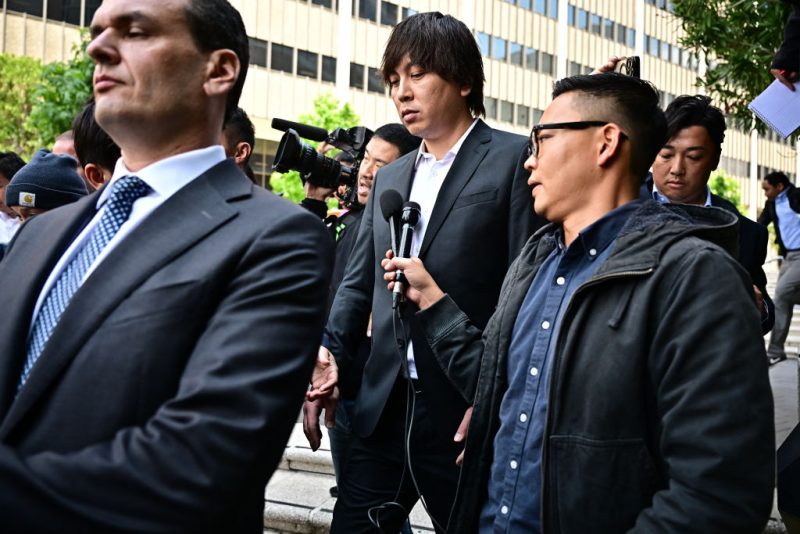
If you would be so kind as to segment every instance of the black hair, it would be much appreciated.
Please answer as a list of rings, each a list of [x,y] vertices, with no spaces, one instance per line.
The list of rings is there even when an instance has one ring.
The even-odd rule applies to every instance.
[[[466,98],[467,105],[473,116],[485,115],[483,100],[483,85],[485,80],[482,57],[475,38],[464,23],[449,15],[444,15],[439,12],[428,12],[413,15],[402,21],[393,29],[386,46],[381,66],[382,77],[387,85],[407,53],[412,63],[437,74],[447,81],[470,87],[471,91]]]
[[[571,76],[554,82],[553,99],[565,93],[577,92],[586,97],[586,115],[583,120],[602,120],[616,123],[625,133],[631,145],[630,152],[630,170],[643,179],[666,139],[666,121],[664,113],[660,108],[658,90],[650,83],[635,77],[616,73],[603,73],[603,74]],[[597,100],[598,105],[594,105],[593,100]]]
[[[240,14],[227,0],[189,0],[185,8],[185,12],[190,32],[195,42],[201,50],[208,53],[221,49],[231,49],[237,56],[240,63],[240,71],[237,79],[228,96],[225,117],[226,121],[232,116],[238,106],[249,64],[249,42],[244,24]]]
[[[251,151],[247,161],[249,161],[250,156],[255,148],[255,127],[245,111],[238,106],[226,121],[223,128],[223,132],[227,145],[234,148],[240,142],[244,142],[250,145]]]
[[[82,168],[91,163],[113,172],[117,161],[121,157],[120,149],[110,136],[99,126],[95,119],[95,101],[91,99],[73,120],[72,127],[75,150]]]
[[[726,125],[724,115],[720,109],[712,105],[711,100],[708,96],[700,95],[683,95],[674,99],[667,107],[665,111],[667,122],[667,140],[674,138],[682,130],[694,126],[701,126],[706,129],[717,149],[717,157],[719,157],[725,136]]]
[[[791,183],[787,175],[780,171],[776,171],[768,174],[762,179],[766,181],[772,186],[775,187],[781,183],[784,187],[784,188],[789,187]]]
[[[10,181],[13,177],[21,168],[25,166],[25,162],[17,153],[9,151],[10,152],[0,152],[0,174],[8,180]]]
[[[410,133],[402,124],[396,123],[389,123],[380,127],[374,132],[374,136],[379,138],[397,147],[399,152],[399,157],[418,149],[421,145],[422,139]]]

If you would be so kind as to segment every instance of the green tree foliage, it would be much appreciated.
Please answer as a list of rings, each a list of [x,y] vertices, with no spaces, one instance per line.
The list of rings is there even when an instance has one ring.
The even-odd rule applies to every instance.
[[[709,187],[712,193],[717,195],[733,203],[741,213],[747,212],[741,202],[741,196],[739,184],[737,180],[729,176],[724,171],[718,170],[713,172],[709,180]]]
[[[737,123],[749,129],[752,123],[752,115],[746,106],[774,80],[769,69],[775,53],[782,41],[785,22],[788,15],[788,5],[778,0],[674,0],[674,12],[686,34],[680,43],[698,52],[705,52],[708,68],[705,78],[697,78],[697,85],[705,87],[709,95],[719,102],[726,113]],[[755,125],[762,133],[767,127],[758,120]]]
[[[25,158],[29,158],[38,147],[36,130],[28,123],[28,119],[34,106],[35,100],[33,89],[41,78],[42,67],[40,61],[26,57],[20,57],[7,54],[0,54],[0,150],[17,152]]]
[[[85,51],[90,41],[88,33],[84,32],[80,43],[73,47],[72,58],[66,62],[55,62],[45,65],[42,74],[41,80],[34,90],[34,105],[29,118],[29,126],[39,134],[38,144],[43,147],[50,146],[58,135],[70,129],[74,117],[81,110],[92,93],[92,81],[94,62]]]
[[[330,132],[338,127],[349,128],[359,125],[360,119],[348,102],[342,105],[336,97],[331,94],[325,93],[317,97],[313,102],[314,112],[300,115],[297,122],[322,128]],[[275,172],[270,176],[270,185],[275,193],[282,193],[284,197],[296,202],[301,201],[305,196],[299,173],[294,171],[282,174]],[[319,143],[304,141],[315,148]],[[329,157],[335,155],[334,151],[325,154]]]

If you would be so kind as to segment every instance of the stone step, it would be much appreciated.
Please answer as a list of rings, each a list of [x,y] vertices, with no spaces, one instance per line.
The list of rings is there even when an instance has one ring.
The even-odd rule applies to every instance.
[[[310,449],[302,430],[302,423],[297,423],[288,443],[279,468],[273,476],[266,488],[264,518],[265,533],[274,534],[320,534],[328,532],[336,499],[330,496],[330,488],[336,484],[326,431],[323,427],[323,439],[319,450],[315,452]],[[410,514],[412,530],[415,534],[429,534],[435,532],[423,506],[419,502]]]

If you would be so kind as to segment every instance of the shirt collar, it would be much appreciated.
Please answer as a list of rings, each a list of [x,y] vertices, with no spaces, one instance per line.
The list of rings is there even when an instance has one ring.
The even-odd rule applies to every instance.
[[[673,202],[670,199],[662,194],[660,192],[653,181],[653,187],[652,196],[654,200],[662,204],[669,204]],[[706,185],[706,199],[703,207],[708,207],[712,206],[711,201],[711,193],[710,188]]]
[[[135,175],[152,188],[156,196],[168,198],[213,166],[225,160],[226,156],[223,148],[220,144],[183,153],[155,162],[136,172],[129,171],[121,158],[117,161],[111,180],[98,199],[97,208],[101,207],[109,197],[114,183],[123,176]]]
[[[447,161],[455,159],[461,147],[480,119],[475,118],[470,126],[445,155],[442,159],[442,161]],[[415,168],[418,168],[421,160],[423,159],[435,161],[435,156],[428,151],[424,139],[417,154],[415,164]]]
[[[787,197],[788,190],[787,189],[783,189],[785,190],[783,191],[776,196],[775,201],[784,201]]]
[[[597,258],[617,237],[620,231],[630,216],[641,204],[641,199],[635,199],[609,212],[593,223],[582,230],[570,246],[568,252],[575,250],[583,254],[591,261]],[[563,248],[563,235],[559,233],[559,246]]]

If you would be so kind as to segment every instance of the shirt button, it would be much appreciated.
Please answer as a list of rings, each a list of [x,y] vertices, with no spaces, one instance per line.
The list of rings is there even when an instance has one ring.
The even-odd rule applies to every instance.
[[[539,372],[537,368],[536,367],[532,367],[530,370],[530,374],[533,376],[537,376]]]
[[[562,286],[565,284],[565,278],[561,276],[559,276],[556,280],[557,285]]]
[[[550,322],[548,321],[544,321],[541,326],[542,328],[542,329],[546,330],[550,328]]]
[[[516,470],[518,466],[518,465],[517,461],[513,460],[510,461],[510,466],[512,470]]]
[[[596,249],[593,248],[589,250],[589,255],[592,256],[596,256],[597,252]]]
[[[528,417],[525,413],[521,413],[519,417],[519,420],[524,423],[525,422],[527,421]]]
[[[508,506],[503,505],[501,508],[501,512],[503,515],[507,515],[509,510],[508,507]]]

